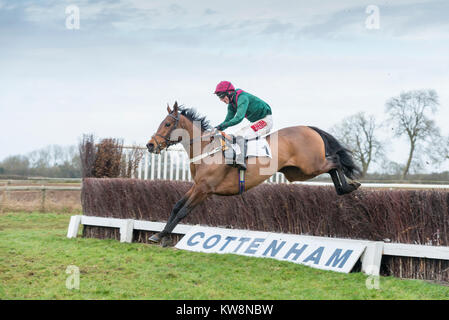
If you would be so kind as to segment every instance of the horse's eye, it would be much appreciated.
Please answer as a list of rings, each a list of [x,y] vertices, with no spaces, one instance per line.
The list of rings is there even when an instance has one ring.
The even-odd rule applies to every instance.
[[[165,126],[168,127],[172,124],[170,123],[166,123]]]

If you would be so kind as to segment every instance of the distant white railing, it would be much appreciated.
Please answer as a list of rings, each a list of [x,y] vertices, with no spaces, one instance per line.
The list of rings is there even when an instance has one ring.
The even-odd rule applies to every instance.
[[[159,154],[144,152],[142,159],[139,163],[137,170],[137,175],[135,178],[148,180],[147,179],[153,180],[157,179],[170,180],[178,180],[191,181],[192,179],[190,171],[188,156],[184,149],[177,147],[171,147],[167,150],[164,150]]]
[[[137,172],[135,178],[147,180],[163,179],[164,180],[171,180],[192,181],[190,170],[190,165],[188,156],[186,152],[182,147],[177,146],[173,146],[165,150],[164,150],[159,154],[145,152],[137,168]],[[288,181],[282,173],[277,172],[265,182],[270,183],[288,183]],[[146,148],[140,147],[138,148],[146,151]]]

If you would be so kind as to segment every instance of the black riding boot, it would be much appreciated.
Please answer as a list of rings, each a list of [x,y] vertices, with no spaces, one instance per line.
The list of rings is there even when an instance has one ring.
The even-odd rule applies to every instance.
[[[247,169],[246,164],[246,158],[247,140],[242,136],[237,136],[235,140],[240,150],[240,152],[236,154],[235,162],[238,167],[242,170],[246,170]]]
[[[244,137],[240,136],[232,136],[232,145],[229,145],[227,149],[224,152],[225,159],[225,163],[230,166],[238,168],[242,170],[246,170],[246,157],[247,141]]]

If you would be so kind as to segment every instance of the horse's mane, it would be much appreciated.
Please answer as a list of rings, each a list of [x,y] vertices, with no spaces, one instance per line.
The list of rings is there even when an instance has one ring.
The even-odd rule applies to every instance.
[[[180,114],[184,116],[190,120],[191,122],[196,121],[200,122],[202,132],[203,131],[210,130],[211,128],[210,121],[205,118],[207,117],[199,115],[199,113],[193,108],[189,108],[182,106],[179,107]]]

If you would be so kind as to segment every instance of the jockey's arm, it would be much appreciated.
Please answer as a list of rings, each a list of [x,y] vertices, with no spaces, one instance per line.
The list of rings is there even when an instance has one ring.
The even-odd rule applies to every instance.
[[[245,117],[248,108],[249,102],[249,100],[245,97],[240,96],[238,103],[237,111],[232,118],[228,120],[228,119],[226,119],[223,123],[219,125],[219,130],[224,130],[229,127],[239,124]],[[230,115],[230,108],[232,111],[232,107],[230,104],[228,107],[228,114],[227,118]]]
[[[231,104],[229,104],[228,107],[228,111],[225,119],[222,123],[215,127],[217,128],[221,131],[225,129],[225,124],[234,117],[236,112],[235,111]]]

